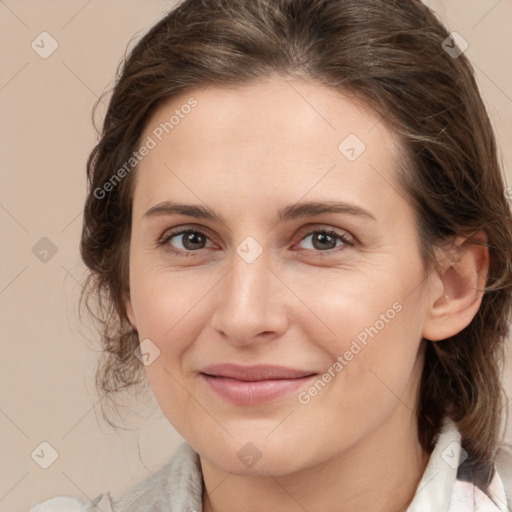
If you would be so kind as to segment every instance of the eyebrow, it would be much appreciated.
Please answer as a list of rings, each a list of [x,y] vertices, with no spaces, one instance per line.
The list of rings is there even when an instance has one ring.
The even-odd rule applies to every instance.
[[[306,217],[315,216],[327,213],[340,213],[363,217],[376,221],[375,216],[370,212],[356,205],[344,202],[336,201],[306,201],[287,206],[279,211],[273,222],[277,224],[283,221]],[[226,225],[226,221],[222,216],[206,206],[202,205],[193,205],[178,203],[171,201],[164,201],[150,208],[144,215],[145,218],[174,215],[182,215],[189,216],[194,218],[220,222]]]

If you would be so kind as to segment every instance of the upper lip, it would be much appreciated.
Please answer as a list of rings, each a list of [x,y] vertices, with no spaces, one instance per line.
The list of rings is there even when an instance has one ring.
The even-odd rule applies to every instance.
[[[264,365],[244,366],[228,363],[207,366],[201,370],[201,373],[212,376],[220,377],[231,378],[243,381],[256,381],[274,379],[295,379],[313,375],[315,372],[304,370],[273,365]]]

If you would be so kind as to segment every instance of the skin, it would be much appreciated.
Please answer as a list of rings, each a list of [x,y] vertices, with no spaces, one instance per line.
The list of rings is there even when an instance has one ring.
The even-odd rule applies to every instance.
[[[146,369],[149,383],[166,418],[199,454],[205,485],[202,509],[214,512],[319,510],[393,512],[407,508],[429,460],[418,441],[415,414],[424,355],[422,337],[438,341],[458,332],[469,323],[480,306],[481,296],[474,288],[484,281],[488,266],[487,249],[457,239],[458,255],[439,272],[427,272],[420,256],[414,211],[401,191],[395,174],[400,145],[378,114],[338,92],[307,81],[278,78],[234,88],[212,86],[187,92],[162,104],[148,122],[142,140],[193,96],[199,103],[139,164],[134,185],[130,262],[130,296],[126,298],[127,314],[141,341],[149,338],[161,353]],[[361,333],[397,302],[402,308],[307,405],[300,403],[295,392],[263,405],[233,405],[214,393],[198,376],[203,367],[230,361],[243,365],[277,364],[323,374]],[[369,211],[374,219],[348,213],[327,213],[275,223],[274,216],[285,206],[310,201],[343,201]],[[225,222],[167,214],[144,216],[149,209],[168,200],[207,206],[223,217]],[[337,147],[351,132],[364,142],[366,149],[355,161],[349,161]],[[181,234],[158,246],[157,241],[174,227],[196,229],[207,236],[191,246]],[[250,264],[235,250],[250,235],[262,248],[262,254]],[[243,465],[236,453],[250,441],[262,456],[252,468]],[[331,229],[350,239],[352,246],[332,237],[322,243],[315,234],[319,228]],[[182,253],[196,251],[189,258],[169,252],[170,247]]]

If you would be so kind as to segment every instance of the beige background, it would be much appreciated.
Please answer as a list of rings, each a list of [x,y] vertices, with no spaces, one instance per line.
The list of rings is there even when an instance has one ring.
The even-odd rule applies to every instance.
[[[22,512],[37,501],[57,495],[72,495],[87,499],[109,490],[116,497],[149,472],[159,468],[182,440],[156,407],[151,414],[152,401],[134,425],[136,430],[115,432],[102,421],[92,379],[95,366],[94,333],[77,318],[77,299],[84,273],[78,250],[81,222],[81,210],[85,192],[85,160],[96,139],[91,122],[91,108],[98,95],[113,84],[114,73],[130,38],[143,34],[174,2],[165,1],[26,1],[0,0],[0,31],[2,37],[0,76],[1,144],[0,224],[2,228],[2,250],[0,268],[0,308],[2,336],[0,410],[1,452],[0,485],[0,511]],[[503,159],[512,186],[512,149],[511,0],[454,0],[427,2],[436,9],[451,30],[456,30],[470,43],[466,53],[475,65],[481,90],[493,120],[502,147]],[[54,448],[59,456],[48,469],[42,469],[30,456],[44,440]],[[45,30],[58,42],[58,49],[45,60],[30,45]],[[58,251],[44,263],[33,253],[33,246],[46,236]],[[506,377],[507,388],[512,398],[512,371],[509,367]],[[39,251],[50,248],[49,241],[43,241]],[[46,51],[51,43],[46,39]]]

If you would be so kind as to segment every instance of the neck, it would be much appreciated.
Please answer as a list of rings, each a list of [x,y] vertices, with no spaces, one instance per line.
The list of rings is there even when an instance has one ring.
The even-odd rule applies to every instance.
[[[277,478],[270,475],[251,477],[226,473],[202,460],[203,477],[206,491],[203,496],[203,512],[237,512],[241,510],[249,512],[276,512],[284,510],[291,512],[302,512],[306,510],[321,510],[343,512],[400,512],[405,511],[412,500],[430,457],[421,447],[417,435],[416,416],[403,404],[399,402],[392,414],[372,435],[347,450],[340,452],[320,465],[308,468]]]

